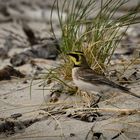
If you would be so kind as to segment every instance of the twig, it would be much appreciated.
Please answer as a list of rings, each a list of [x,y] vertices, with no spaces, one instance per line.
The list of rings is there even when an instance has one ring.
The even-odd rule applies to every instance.
[[[111,108],[77,108],[73,109],[70,109],[70,112],[76,113],[79,112],[109,112],[116,113],[120,113],[125,115],[126,113],[126,115],[135,114],[140,114],[140,109],[125,109]]]

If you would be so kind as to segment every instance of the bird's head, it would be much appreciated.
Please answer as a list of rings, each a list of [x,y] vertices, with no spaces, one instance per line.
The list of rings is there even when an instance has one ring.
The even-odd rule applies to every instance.
[[[73,51],[75,52],[71,52],[67,54],[73,62],[75,67],[89,67],[83,52],[77,51]]]

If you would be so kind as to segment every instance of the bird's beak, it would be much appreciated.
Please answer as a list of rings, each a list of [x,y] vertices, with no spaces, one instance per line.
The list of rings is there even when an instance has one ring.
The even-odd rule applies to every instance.
[[[66,55],[71,55],[71,53],[66,53]]]

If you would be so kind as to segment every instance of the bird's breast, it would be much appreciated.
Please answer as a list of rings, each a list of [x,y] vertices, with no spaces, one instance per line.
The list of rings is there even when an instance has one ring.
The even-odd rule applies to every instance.
[[[90,90],[90,92],[94,91],[95,92],[99,92],[100,90],[99,86],[92,84],[88,82],[85,82],[85,81],[78,78],[79,72],[79,68],[73,68],[72,71],[72,75],[73,81],[77,87],[81,90],[89,92]]]

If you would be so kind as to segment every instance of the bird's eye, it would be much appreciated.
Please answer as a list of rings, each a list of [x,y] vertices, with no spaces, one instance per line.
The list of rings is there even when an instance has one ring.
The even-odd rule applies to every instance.
[[[79,62],[79,55],[75,54],[71,54],[71,56],[73,56],[76,60],[76,62]]]

